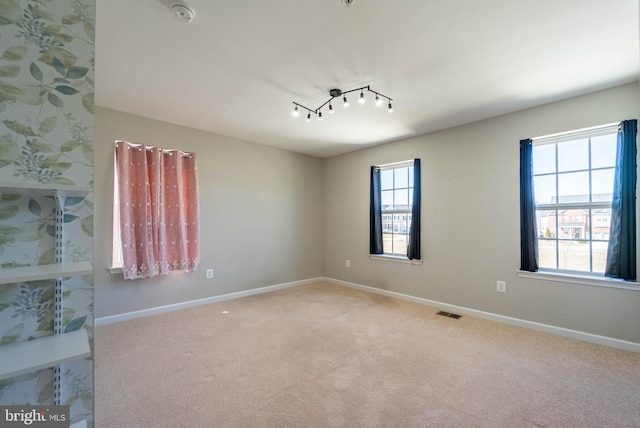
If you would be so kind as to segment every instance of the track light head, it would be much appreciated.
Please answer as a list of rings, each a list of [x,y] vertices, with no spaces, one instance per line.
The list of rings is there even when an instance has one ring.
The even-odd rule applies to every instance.
[[[375,105],[378,107],[380,107],[382,105],[382,101],[376,93],[375,101]]]
[[[334,113],[334,110],[331,104],[329,104],[329,113],[332,114]]]
[[[311,113],[308,113],[306,120],[306,122],[309,122],[307,123],[311,122]]]
[[[394,111],[392,105],[390,101],[389,100],[388,107],[388,112],[390,113]]]
[[[359,99],[359,103],[364,105],[365,101],[363,90],[361,90],[361,93]]]
[[[298,117],[299,115],[298,106],[296,105],[292,113],[293,117]]]
[[[344,107],[349,107],[350,104],[349,103],[346,97],[346,95],[344,95],[343,98]]]
[[[322,114],[321,110],[318,114],[318,120],[321,121],[323,120]]]

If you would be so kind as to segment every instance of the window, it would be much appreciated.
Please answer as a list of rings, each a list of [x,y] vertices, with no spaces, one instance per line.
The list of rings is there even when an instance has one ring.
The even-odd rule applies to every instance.
[[[617,125],[555,136],[533,139],[532,161],[535,202],[535,216],[538,235],[538,262],[540,269],[605,274],[609,233],[609,222],[603,219],[611,217],[617,142]]]
[[[637,119],[620,121],[620,123],[534,139],[520,140],[520,200],[521,270],[531,272],[541,269],[597,274],[627,281],[635,281],[637,277],[636,237],[637,135]],[[578,213],[586,219],[581,224],[561,223],[565,218],[565,213]]]
[[[371,205],[370,254],[382,254],[397,257],[406,257],[411,260],[420,259],[420,158],[415,160],[371,167]]]
[[[164,275],[177,270],[187,271],[196,269],[199,262],[199,216],[197,178],[195,154],[130,143],[123,141],[117,141],[114,148],[114,206],[113,267],[121,267],[126,280]]]
[[[406,255],[409,238],[409,231],[411,224],[411,216],[413,196],[413,184],[414,180],[413,171],[413,160],[409,165],[392,168],[381,168],[381,193],[383,220],[383,251],[385,254],[402,255]]]

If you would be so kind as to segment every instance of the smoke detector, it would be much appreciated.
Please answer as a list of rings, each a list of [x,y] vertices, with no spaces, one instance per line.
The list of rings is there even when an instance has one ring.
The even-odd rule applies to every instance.
[[[342,1],[346,6],[347,7],[348,7],[355,1],[353,0],[342,0]]]
[[[179,0],[170,2],[169,6],[174,13],[177,19],[182,22],[189,23],[195,18],[196,14],[195,9],[189,5]]]

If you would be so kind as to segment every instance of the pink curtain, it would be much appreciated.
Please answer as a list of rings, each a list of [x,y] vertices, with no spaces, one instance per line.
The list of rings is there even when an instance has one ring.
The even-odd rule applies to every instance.
[[[196,269],[199,263],[199,212],[197,174],[195,154],[163,149],[155,146],[136,145],[123,141],[117,141],[115,148],[115,154],[118,182],[121,240],[123,260],[123,271],[125,279],[134,279],[164,275],[177,270],[187,271]]]

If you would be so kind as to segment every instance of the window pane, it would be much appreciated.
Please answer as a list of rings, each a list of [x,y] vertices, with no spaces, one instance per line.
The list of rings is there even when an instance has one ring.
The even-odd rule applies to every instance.
[[[578,173],[572,173],[558,174],[558,182],[559,202],[562,203],[589,202],[589,179],[588,172],[580,172]]]
[[[589,255],[590,251],[589,241],[559,241],[559,269],[582,271],[590,272],[590,259]]]
[[[592,171],[592,186],[593,200],[594,202],[611,201],[612,197],[614,181],[614,177],[615,169],[607,169],[603,170]]]
[[[546,175],[544,176],[540,176],[534,177],[534,188],[535,198],[536,204],[543,204],[556,203],[556,175]]]
[[[539,261],[539,268],[557,269],[556,262],[556,241],[552,240],[538,239]]]
[[[383,233],[383,253],[392,253],[392,241],[393,235],[389,233]]]
[[[414,187],[414,169],[413,167],[409,167],[409,187]]]
[[[611,213],[611,209],[598,209],[596,210],[592,210],[591,221],[591,232],[594,240],[609,240],[610,230]]]
[[[397,254],[406,254],[407,250],[407,235],[405,234],[396,234],[394,235],[393,244],[393,252]]]
[[[546,239],[552,238],[550,239],[556,238],[556,212],[553,210],[536,210],[537,229],[538,237],[541,239],[548,238]]]
[[[402,233],[406,234],[408,233],[407,222],[407,214],[405,213],[401,215],[401,219],[399,232]]]
[[[382,209],[384,210],[393,209],[393,190],[386,190],[381,192],[382,198],[381,205],[382,203]]]
[[[381,189],[383,190],[392,189],[393,187],[393,170],[382,170],[381,173]]]
[[[555,172],[556,164],[555,144],[548,144],[544,145],[533,146],[533,171],[534,175],[540,174],[551,173]]]
[[[569,171],[589,169],[588,146],[588,139],[577,140],[564,142],[558,144],[558,172]]]
[[[605,272],[607,256],[607,252],[608,242],[592,242],[593,254],[593,272],[601,273]]]
[[[408,187],[408,172],[409,168],[405,167],[401,168],[399,168],[392,170],[394,171],[395,183],[395,188],[404,188]]]
[[[409,200],[408,195],[409,193],[407,188],[399,190],[394,190],[395,197],[394,201],[394,205],[395,209],[407,209],[409,204]]]
[[[611,134],[609,135],[600,136],[592,138],[591,145],[592,168],[611,167],[615,166],[617,138],[616,134]]]

